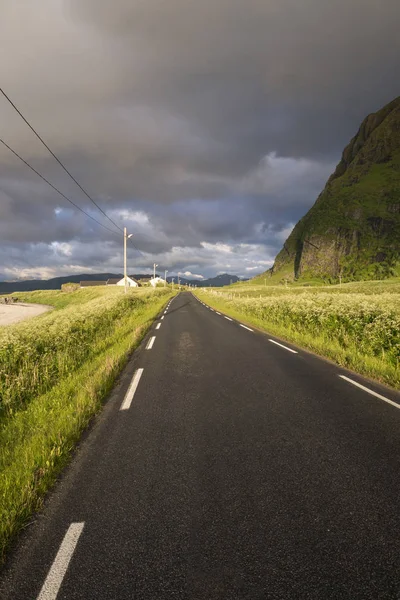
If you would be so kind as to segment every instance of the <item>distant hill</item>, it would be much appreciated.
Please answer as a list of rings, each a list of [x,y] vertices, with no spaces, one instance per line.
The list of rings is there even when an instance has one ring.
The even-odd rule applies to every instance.
[[[244,280],[235,275],[226,274],[222,274],[215,277],[203,280],[193,279],[188,279],[180,277],[180,282],[184,285],[194,285],[198,287],[221,287],[235,283],[239,281],[244,281]],[[172,277],[167,277],[167,281],[170,282],[172,281]],[[173,277],[176,284],[177,282],[177,277]]]
[[[368,116],[363,122],[358,132],[345,149],[340,162],[314,205],[297,224],[277,256],[273,267],[269,274],[280,275],[292,279],[317,277],[348,280],[385,278],[400,273],[400,96],[378,112]]]
[[[99,273],[97,274],[80,274],[54,278],[47,280],[27,280],[11,282],[0,282],[0,294],[6,294],[19,291],[48,290],[61,288],[62,284],[70,282],[77,283],[81,281],[102,281],[106,282],[109,279],[118,278],[122,278],[124,274],[106,273]],[[192,284],[201,287],[209,286],[214,287],[221,287],[232,283],[236,283],[240,279],[235,275],[224,274],[205,280],[200,280],[195,279],[189,280],[184,278],[180,278],[182,285]],[[139,279],[152,276],[148,274],[135,274],[134,278]],[[171,283],[172,277],[167,277],[167,281]],[[177,284],[177,275],[174,279]]]
[[[0,294],[5,294],[20,291],[47,290],[56,289],[60,289],[62,284],[71,282],[72,283],[78,283],[83,280],[90,281],[96,280],[105,282],[109,279],[116,278],[122,278],[124,274],[106,273],[101,273],[99,274],[81,274],[62,277],[58,277],[47,280],[20,280],[12,282],[0,282]],[[149,274],[139,274],[133,276],[136,278],[149,277]]]

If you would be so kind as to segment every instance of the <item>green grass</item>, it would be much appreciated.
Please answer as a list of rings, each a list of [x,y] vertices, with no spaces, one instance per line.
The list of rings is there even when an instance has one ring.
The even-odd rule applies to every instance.
[[[89,322],[92,311],[95,315],[96,327],[90,329],[92,335],[85,340],[87,354],[61,376],[44,378],[40,387],[35,380],[29,389],[29,379],[23,376],[24,370],[33,368],[27,356],[26,362],[10,362],[1,364],[1,377],[7,376],[9,381],[20,378],[25,381],[24,394],[9,401],[0,421],[0,471],[2,475],[0,482],[0,561],[4,559],[9,544],[29,520],[33,512],[39,509],[46,493],[54,483],[62,468],[66,465],[77,442],[94,415],[101,410],[102,404],[133,349],[138,345],[157,314],[173,294],[168,290],[130,291],[126,299],[120,290],[97,290],[81,290],[61,297],[61,292],[32,293],[38,302],[51,303],[59,308],[50,314],[73,323],[76,310],[76,322],[81,325],[82,313]],[[8,333],[24,337],[24,329],[40,337],[42,354],[46,355],[46,341],[51,343],[51,336],[47,335],[49,327],[49,313],[29,321],[5,328]],[[62,354],[62,343],[65,342],[65,350],[68,355],[70,344],[68,338],[61,338],[53,363],[57,364]],[[112,318],[99,308],[99,302],[110,308]],[[100,314],[107,324],[102,328]],[[57,327],[55,322],[51,321],[53,327]]]
[[[336,289],[320,287],[266,288],[262,289],[258,286],[249,286],[240,293],[235,293],[233,287],[220,290],[196,290],[196,294],[207,303],[230,316],[313,351],[334,361],[338,364],[396,388],[400,389],[400,283],[378,282],[368,282],[368,284],[353,283]]]

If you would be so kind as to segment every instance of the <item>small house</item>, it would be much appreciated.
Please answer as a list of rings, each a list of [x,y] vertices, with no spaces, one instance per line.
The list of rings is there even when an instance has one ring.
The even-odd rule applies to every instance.
[[[130,287],[139,287],[140,285],[140,283],[135,279],[133,277],[127,276],[127,286]],[[116,285],[119,286],[125,286],[125,278],[123,278],[117,282]]]
[[[165,285],[165,283],[166,283],[164,279],[158,276],[154,278],[151,278],[150,281],[150,285],[154,287],[161,284],[161,285]]]

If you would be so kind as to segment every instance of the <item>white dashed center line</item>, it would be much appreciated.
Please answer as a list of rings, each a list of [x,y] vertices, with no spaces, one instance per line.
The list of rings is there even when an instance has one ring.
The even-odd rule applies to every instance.
[[[144,370],[143,368],[139,368],[136,372],[133,378],[126,394],[123,402],[119,410],[128,410],[130,407],[133,398]]]
[[[160,330],[161,324],[161,323],[158,323],[156,326],[157,331],[159,328]]]
[[[252,332],[254,331],[250,328],[242,324],[240,324],[241,327],[246,329]]]
[[[217,310],[216,313],[217,315],[221,315],[221,312],[220,314]]]
[[[392,405],[399,409],[400,409],[400,405],[381,395],[366,387],[347,377],[343,375],[339,375],[340,378],[346,381],[368,393]]]
[[[275,340],[269,339],[270,342],[275,344],[279,346],[292,353],[293,353],[297,354],[298,352],[277,342]]]
[[[59,590],[78,541],[84,527],[84,522],[80,523],[72,523],[66,533],[56,556],[41,590],[37,600],[55,600]]]
[[[164,314],[161,318],[162,321],[164,318]]]
[[[232,321],[232,319],[226,316],[224,316],[224,318],[230,321]]]
[[[147,350],[151,349],[153,347],[156,337],[157,336],[152,336],[154,337],[151,337],[146,347]]]

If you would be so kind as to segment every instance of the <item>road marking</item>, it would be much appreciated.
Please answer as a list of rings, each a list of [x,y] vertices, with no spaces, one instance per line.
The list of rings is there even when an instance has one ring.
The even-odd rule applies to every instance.
[[[232,319],[226,316],[224,316],[224,318],[230,321],[232,321]]]
[[[161,323],[158,323],[156,327],[157,330],[160,329],[161,325]]]
[[[298,352],[277,342],[275,340],[269,339],[269,341],[289,351],[297,354]]]
[[[343,375],[339,375],[339,377],[354,385],[368,393],[394,406],[399,409],[400,409],[400,404],[398,404],[366,387],[347,377]]]
[[[216,313],[217,315],[221,315],[221,312],[220,314],[217,310]]]
[[[56,556],[45,580],[37,600],[55,600],[59,590],[78,541],[84,527],[84,522],[79,523],[72,523],[69,527],[66,533]]]
[[[156,336],[152,336],[149,341],[146,347],[147,351],[149,349],[152,349],[153,346],[156,338]]]
[[[252,332],[254,331],[250,328],[242,324],[240,324],[241,327],[246,329]]]
[[[164,318],[164,316],[162,316],[161,319],[162,321]]]
[[[126,394],[123,402],[119,410],[127,410],[129,409],[135,393],[144,370],[143,368],[139,368],[136,372],[133,378]]]

